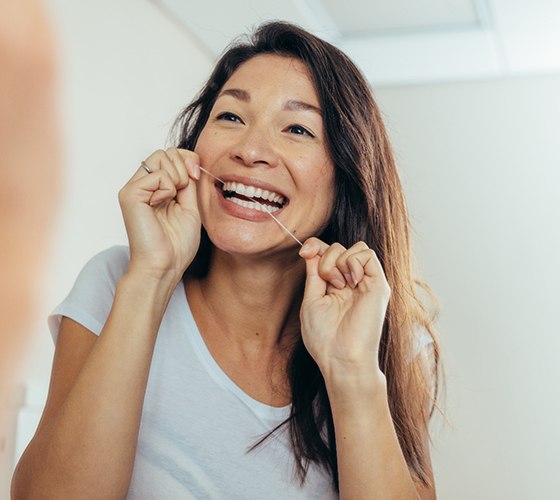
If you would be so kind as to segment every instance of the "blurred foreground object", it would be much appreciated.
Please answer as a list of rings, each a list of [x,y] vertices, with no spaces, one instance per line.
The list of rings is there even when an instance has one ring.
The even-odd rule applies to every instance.
[[[23,358],[33,321],[44,270],[50,253],[50,236],[60,189],[60,152],[56,95],[57,62],[53,35],[42,3],[36,0],[0,0],[0,406]]]

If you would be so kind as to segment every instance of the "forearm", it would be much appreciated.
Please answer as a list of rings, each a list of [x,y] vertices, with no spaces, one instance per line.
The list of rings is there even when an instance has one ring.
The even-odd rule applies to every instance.
[[[326,381],[334,422],[337,451],[340,496],[341,500],[383,499],[400,500],[419,499],[398,440],[389,409],[385,379],[381,373],[373,373],[368,375],[354,377],[345,375],[331,374]]]
[[[170,283],[127,275],[118,284],[111,312],[101,334],[68,395],[48,424],[38,432],[18,467],[16,498],[124,498],[128,489],[133,466],[144,397],[157,331],[173,289]]]

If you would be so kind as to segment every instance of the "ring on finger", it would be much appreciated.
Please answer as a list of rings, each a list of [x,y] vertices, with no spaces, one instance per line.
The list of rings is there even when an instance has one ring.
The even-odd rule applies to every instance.
[[[152,173],[151,169],[148,166],[145,162],[146,161],[142,161],[141,164],[141,165],[148,174]]]

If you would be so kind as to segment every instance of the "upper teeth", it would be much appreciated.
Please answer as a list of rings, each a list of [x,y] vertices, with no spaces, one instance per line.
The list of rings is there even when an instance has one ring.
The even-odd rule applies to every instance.
[[[286,199],[280,194],[276,193],[252,186],[247,186],[240,183],[232,182],[225,182],[223,186],[223,190],[233,192],[251,198],[259,198],[283,205]]]

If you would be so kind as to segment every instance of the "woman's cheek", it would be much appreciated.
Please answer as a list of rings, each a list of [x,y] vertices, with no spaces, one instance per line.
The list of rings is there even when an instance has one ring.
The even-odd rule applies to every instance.
[[[226,140],[220,132],[215,130],[205,130],[202,131],[194,151],[199,155],[202,166],[211,167],[215,160],[220,156],[223,151],[226,144]]]

